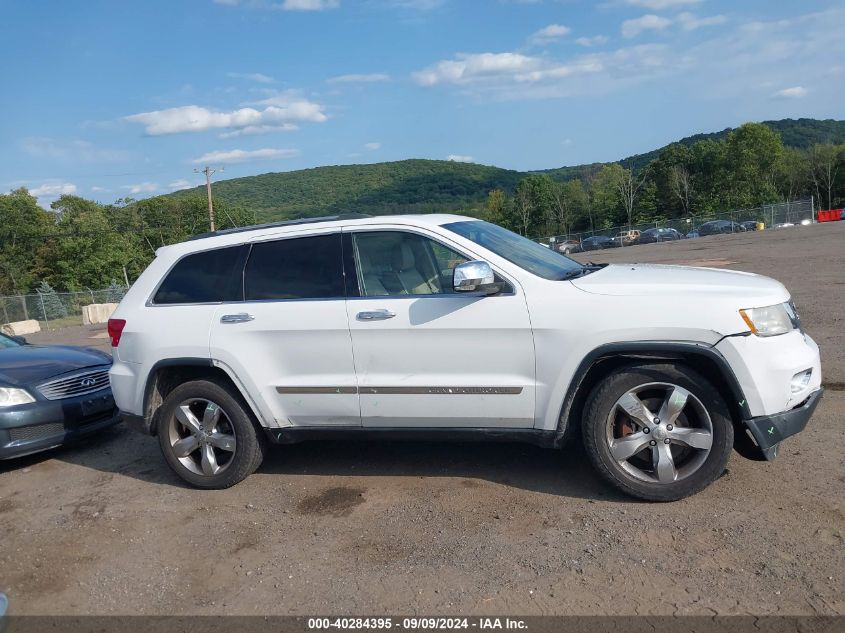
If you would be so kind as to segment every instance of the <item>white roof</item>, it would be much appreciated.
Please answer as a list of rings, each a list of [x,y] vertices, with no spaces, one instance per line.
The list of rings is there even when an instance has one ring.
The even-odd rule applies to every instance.
[[[352,226],[381,225],[414,226],[440,226],[448,223],[478,219],[465,216],[450,214],[410,214],[406,215],[388,215],[354,218],[308,221],[298,223],[257,226],[253,228],[248,227],[229,233],[218,233],[162,247],[156,250],[157,256],[173,251],[178,254],[204,250],[239,244],[266,237],[281,236],[296,233],[308,233],[319,230]]]

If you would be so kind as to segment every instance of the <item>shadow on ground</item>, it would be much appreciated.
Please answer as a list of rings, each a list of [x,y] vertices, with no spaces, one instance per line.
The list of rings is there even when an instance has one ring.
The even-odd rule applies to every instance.
[[[476,443],[357,441],[311,441],[290,445],[273,445],[258,472],[283,477],[315,476],[320,477],[400,477],[477,479],[530,491],[567,497],[631,502],[629,498],[619,495],[598,478],[580,446],[576,443],[560,451],[516,443]],[[109,473],[118,474],[156,485],[187,487],[168,467],[161,456],[157,439],[140,435],[121,425],[98,437],[68,446],[23,458],[0,462],[0,472],[22,469],[53,459]]]

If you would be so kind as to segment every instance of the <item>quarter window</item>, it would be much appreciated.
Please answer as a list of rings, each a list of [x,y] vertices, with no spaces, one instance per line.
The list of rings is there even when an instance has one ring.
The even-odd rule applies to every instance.
[[[244,291],[246,300],[322,299],[327,298],[341,298],[345,297],[342,258],[341,235],[337,233],[310,237],[296,238],[254,244],[244,273]]]
[[[248,247],[243,245],[195,253],[184,257],[176,263],[158,289],[153,298],[153,304],[211,303],[242,300],[241,277],[244,256]]]

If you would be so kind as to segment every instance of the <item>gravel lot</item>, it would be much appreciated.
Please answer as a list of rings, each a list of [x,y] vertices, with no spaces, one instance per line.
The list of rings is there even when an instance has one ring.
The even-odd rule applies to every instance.
[[[8,593],[16,614],[390,614],[845,614],[845,453],[842,448],[845,401],[845,341],[843,334],[845,223],[751,234],[710,238],[579,255],[582,260],[680,263],[728,267],[768,274],[786,283],[798,303],[806,328],[822,346],[825,381],[830,388],[808,430],[787,442],[776,463],[751,463],[734,454],[724,475],[702,494],[677,503],[656,505],[632,501],[615,493],[596,478],[577,446],[560,453],[524,445],[307,443],[276,448],[257,474],[231,490],[202,492],[186,488],[166,468],[155,441],[119,428],[89,443],[0,464],[0,590]],[[29,337],[34,341],[108,346],[101,328],[79,327]]]

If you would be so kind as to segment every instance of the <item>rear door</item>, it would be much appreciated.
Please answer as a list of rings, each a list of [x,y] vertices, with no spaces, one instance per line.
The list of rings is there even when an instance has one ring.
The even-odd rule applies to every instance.
[[[346,313],[341,235],[337,228],[303,236],[291,235],[280,238],[253,242],[244,270],[243,281],[244,303],[220,305],[212,322],[210,345],[212,357],[229,365],[251,394],[259,394],[278,425],[329,425],[360,426],[360,414],[350,336]]]
[[[533,337],[524,296],[517,284],[510,282],[506,291],[494,297],[455,293],[452,288],[452,270],[456,264],[475,258],[437,236],[416,230],[366,226],[345,229],[345,251],[351,251],[357,278],[355,288],[348,293],[347,307],[359,388],[363,426],[384,427],[487,427],[510,428],[534,426],[535,392],[535,363]]]

